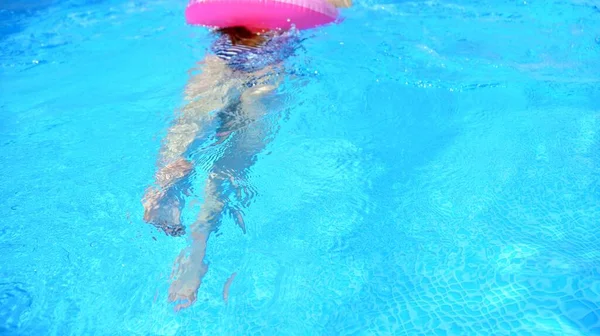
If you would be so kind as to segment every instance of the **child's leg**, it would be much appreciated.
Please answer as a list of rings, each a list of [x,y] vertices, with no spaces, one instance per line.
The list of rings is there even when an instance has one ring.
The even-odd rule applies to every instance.
[[[180,221],[180,215],[182,204],[181,190],[174,188],[180,181],[185,180],[193,169],[192,163],[185,158],[185,154],[194,141],[214,119],[216,111],[223,109],[233,99],[237,99],[235,92],[239,82],[220,62],[211,60],[207,62],[204,72],[194,77],[190,82],[186,90],[186,97],[190,102],[180,111],[180,115],[175,119],[174,124],[170,127],[161,147],[157,164],[158,169],[155,175],[155,183],[147,190],[142,202],[144,206],[144,220],[158,227],[170,235],[178,236],[186,233]],[[224,80],[224,76],[230,76]]]
[[[175,264],[174,281],[170,288],[169,301],[184,301],[176,306],[176,310],[188,307],[195,301],[197,291],[207,270],[207,266],[204,262],[207,243],[210,234],[216,229],[225,208],[227,207],[232,190],[233,184],[246,178],[248,171],[256,160],[257,156],[264,148],[272,137],[270,133],[276,129],[265,116],[265,111],[260,99],[265,94],[274,88],[269,89],[261,88],[247,90],[242,96],[240,107],[241,111],[239,117],[245,121],[242,127],[232,131],[228,142],[229,146],[222,157],[214,163],[213,168],[206,183],[204,201],[202,208],[194,224],[190,225],[190,231],[192,242],[190,246],[181,252]]]

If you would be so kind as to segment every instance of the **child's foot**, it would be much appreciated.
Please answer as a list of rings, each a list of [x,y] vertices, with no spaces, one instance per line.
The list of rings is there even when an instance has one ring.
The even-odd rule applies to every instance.
[[[176,262],[177,269],[174,272],[175,279],[172,283],[169,289],[169,302],[177,303],[174,308],[177,311],[190,307],[196,300],[198,290],[201,284],[201,280],[208,270],[208,266],[202,262],[204,255],[204,251],[203,249],[194,254],[194,251],[190,256],[186,256],[186,250],[182,251]]]
[[[151,188],[147,192],[143,199],[144,211],[144,221],[154,226],[163,231],[168,235],[175,236],[181,236],[185,234],[185,229],[181,223],[179,201],[176,196],[166,196],[165,192]]]
[[[180,236],[185,234],[185,228],[181,225],[181,221],[180,217],[181,213],[179,199],[170,192],[173,185],[181,180],[188,175],[192,168],[191,162],[183,159],[179,159],[161,169],[156,175],[156,180],[160,188],[150,187],[147,191],[142,201],[144,208],[144,220],[149,223],[162,230],[168,235],[175,236]]]

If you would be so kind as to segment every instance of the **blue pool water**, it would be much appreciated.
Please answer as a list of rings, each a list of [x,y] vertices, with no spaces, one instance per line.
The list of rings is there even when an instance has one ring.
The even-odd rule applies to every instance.
[[[154,174],[157,151],[175,109],[181,106],[188,73],[203,57],[211,36],[203,29],[184,25],[185,0],[64,0],[28,1],[4,0],[0,8],[0,335],[600,335],[600,3],[595,0],[547,1],[357,1],[342,24],[309,31],[302,52],[286,62],[297,76],[290,76],[268,103],[274,138],[249,170],[246,185],[251,200],[244,209],[246,234],[226,215],[217,235],[211,237],[206,258],[210,265],[194,306],[177,314],[166,300],[172,263],[187,240],[163,235],[143,221],[141,199]],[[189,225],[200,206],[205,167],[199,167],[183,220]],[[235,272],[227,304],[222,300],[223,284]]]

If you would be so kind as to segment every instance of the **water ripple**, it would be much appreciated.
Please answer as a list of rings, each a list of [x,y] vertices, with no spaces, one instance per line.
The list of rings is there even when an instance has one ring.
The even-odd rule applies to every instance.
[[[0,330],[9,334],[17,331],[22,327],[23,321],[31,311],[31,309],[33,302],[33,297],[26,289],[26,284],[15,282],[9,282],[7,283],[0,283]]]

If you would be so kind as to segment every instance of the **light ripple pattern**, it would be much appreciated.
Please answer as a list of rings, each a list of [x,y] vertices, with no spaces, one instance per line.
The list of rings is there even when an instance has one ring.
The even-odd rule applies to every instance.
[[[0,2],[0,333],[4,335],[594,335],[600,335],[600,88],[598,2],[590,0],[532,1],[413,1],[357,0],[342,23],[306,32],[302,50],[285,62],[286,78],[266,104],[269,114],[259,121],[267,126],[268,145],[244,171],[217,233],[209,241],[206,259],[210,266],[193,307],[175,314],[167,299],[172,263],[187,241],[166,236],[144,222],[140,200],[152,178],[161,139],[181,104],[188,73],[194,72],[212,38],[207,30],[184,25],[185,1],[76,0],[8,1]],[[208,133],[190,153],[197,163],[185,196],[184,225],[190,225],[203,203],[203,184],[214,162],[231,152]],[[223,286],[233,273],[226,303],[223,299]]]

